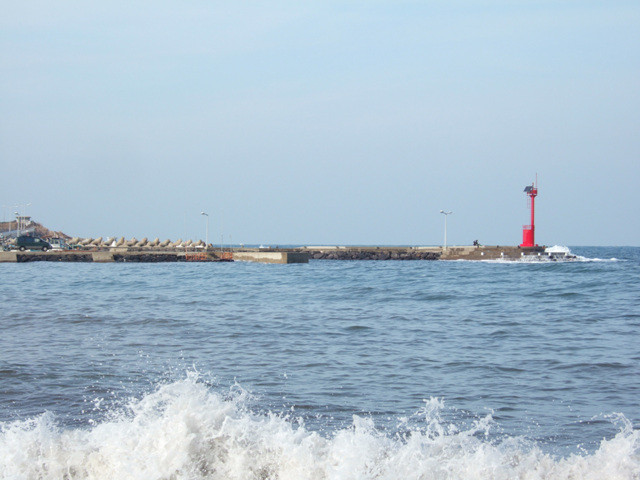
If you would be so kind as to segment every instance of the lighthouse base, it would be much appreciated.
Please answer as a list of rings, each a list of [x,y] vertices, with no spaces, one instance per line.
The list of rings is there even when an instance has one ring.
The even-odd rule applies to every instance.
[[[521,245],[520,243],[520,247],[532,247],[537,246],[534,242],[534,229],[530,226],[524,226],[523,229],[523,241]]]

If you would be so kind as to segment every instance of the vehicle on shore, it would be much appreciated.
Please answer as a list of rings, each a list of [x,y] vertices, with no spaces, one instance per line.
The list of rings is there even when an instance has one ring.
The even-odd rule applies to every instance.
[[[38,237],[24,236],[18,236],[13,247],[16,248],[20,251],[31,250],[40,250],[44,252],[52,249],[52,245],[48,242]]]
[[[51,238],[47,241],[50,243],[52,251],[53,250],[70,250],[72,247],[68,244],[64,238],[56,237],[55,238]]]

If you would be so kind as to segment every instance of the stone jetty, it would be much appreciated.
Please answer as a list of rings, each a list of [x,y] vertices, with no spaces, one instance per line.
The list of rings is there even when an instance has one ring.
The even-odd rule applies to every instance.
[[[93,262],[98,263],[125,262],[148,263],[173,262],[218,262],[241,261],[267,263],[308,263],[310,259],[315,260],[385,261],[438,260],[514,260],[544,256],[544,247],[484,246],[419,247],[357,246],[310,246],[294,248],[240,248],[216,249],[211,246],[205,247],[203,243],[189,241],[161,242],[157,239],[150,242],[146,239],[139,240],[93,239],[78,239],[74,249],[67,250],[35,251],[21,251],[13,250],[0,252],[0,263],[12,262],[21,263],[45,261],[54,262]]]
[[[478,261],[487,260],[517,260],[525,257],[540,256],[544,255],[545,247],[539,246],[525,248],[516,246],[482,246],[428,247],[393,247],[375,246],[371,247],[335,246],[317,246],[303,247],[298,250],[308,253],[311,259],[325,260],[396,260],[400,261],[413,260],[474,260]]]
[[[311,259],[326,260],[431,260],[437,260],[441,257],[442,253],[440,248],[401,247],[304,247],[299,249],[308,253]]]
[[[240,261],[270,263],[306,263],[310,260],[376,260],[380,261],[439,260],[513,260],[544,255],[544,247],[482,246],[421,247],[417,246],[308,246],[293,248],[218,248],[201,240],[166,240],[142,238],[108,237],[89,238],[71,237],[60,232],[51,231],[39,223],[30,221],[26,230],[52,243],[55,248],[50,251],[16,251],[15,238],[0,237],[4,251],[0,251],[0,263],[13,262],[21,263],[41,261],[60,262],[142,262],[146,263],[195,261],[202,262]],[[15,234],[16,222],[0,223],[2,232]]]

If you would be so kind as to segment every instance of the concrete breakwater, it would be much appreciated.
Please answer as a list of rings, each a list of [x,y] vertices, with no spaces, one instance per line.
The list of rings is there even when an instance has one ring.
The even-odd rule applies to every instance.
[[[100,263],[123,262],[148,263],[175,262],[188,262],[192,261],[203,262],[212,262],[229,261],[233,259],[228,255],[217,255],[213,252],[190,253],[186,252],[141,252],[137,251],[129,252],[87,251],[75,251],[51,251],[45,252],[35,251],[17,252],[13,251],[7,252],[0,252],[0,263],[56,262],[89,262]]]
[[[311,259],[326,260],[432,260],[438,260],[441,256],[441,248],[436,248],[402,247],[305,247],[299,250],[308,252]]]
[[[435,260],[517,260],[526,257],[539,256],[544,254],[544,247],[494,246],[458,246],[445,248],[441,247],[340,247],[323,246],[325,247],[304,247],[299,250],[309,253],[311,259],[325,260]]]
[[[288,264],[293,263],[308,263],[310,257],[307,253],[290,250],[277,250],[261,251],[257,249],[250,249],[233,251],[209,250],[192,251],[176,250],[171,251],[145,250],[139,248],[129,249],[116,248],[114,249],[71,250],[41,252],[39,251],[10,251],[0,252],[0,263],[56,262],[82,262],[105,263],[133,262],[138,263],[189,262],[224,262],[239,261]]]
[[[445,249],[440,247],[357,247],[326,246],[322,247],[304,247],[284,249],[276,248],[213,250],[186,251],[182,249],[170,249],[164,250],[137,248],[93,248],[89,250],[37,251],[10,251],[0,252],[0,263],[21,263],[41,261],[58,262],[94,262],[99,263],[122,262],[157,263],[162,262],[205,262],[238,261],[287,264],[294,263],[308,263],[309,259],[320,260],[377,260],[381,261],[436,260],[517,260],[529,257],[539,257],[544,255],[544,247],[478,246],[449,247]]]

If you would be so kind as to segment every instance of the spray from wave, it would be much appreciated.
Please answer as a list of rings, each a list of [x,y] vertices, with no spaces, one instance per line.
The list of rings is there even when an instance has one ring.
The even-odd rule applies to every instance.
[[[566,246],[556,245],[549,247],[545,248],[545,254],[549,256],[552,260],[563,261],[595,262],[603,262],[616,261],[619,259],[613,258],[606,259],[596,258],[591,258],[575,254]]]
[[[536,264],[543,263],[572,262],[615,262],[619,260],[615,258],[604,259],[600,258],[592,258],[579,255],[574,253],[566,246],[555,245],[550,247],[546,247],[544,253],[539,253],[527,255],[523,255],[517,259],[509,258],[502,258],[491,260],[486,260],[486,262],[493,263],[532,263]]]
[[[306,429],[303,420],[275,414],[255,414],[247,408],[246,395],[240,388],[225,396],[211,391],[193,374],[180,381],[160,386],[156,391],[130,403],[127,409],[87,429],[60,429],[51,413],[29,420],[0,424],[0,478],[83,479],[280,479],[284,480],[319,479],[578,479],[640,479],[640,434],[625,418],[619,433],[611,440],[603,440],[598,450],[591,455],[556,458],[517,438],[491,442],[486,436],[493,420],[488,416],[463,431],[442,423],[439,413],[443,406],[440,400],[430,399],[420,413],[424,419],[423,426],[392,436],[379,433],[371,419],[354,416],[352,425],[326,436]]]

